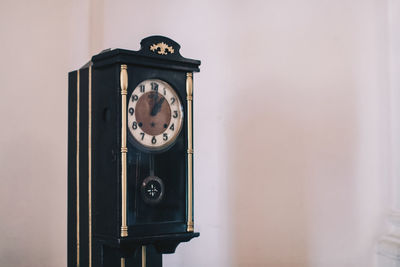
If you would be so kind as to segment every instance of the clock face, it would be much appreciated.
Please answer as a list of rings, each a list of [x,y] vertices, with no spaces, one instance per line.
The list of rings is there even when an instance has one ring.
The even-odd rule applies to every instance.
[[[183,115],[183,108],[179,98],[174,89],[167,82],[157,79],[150,79],[141,82],[133,91],[129,99],[128,112],[128,125],[130,133],[136,143],[150,150],[161,150],[167,147],[173,143],[178,135],[182,127]]]

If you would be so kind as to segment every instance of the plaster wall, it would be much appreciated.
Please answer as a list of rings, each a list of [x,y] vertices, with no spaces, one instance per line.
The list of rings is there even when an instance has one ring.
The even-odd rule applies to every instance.
[[[42,1],[1,1],[0,6],[0,79],[1,83],[0,114],[1,127],[0,138],[0,266],[66,266],[67,72],[84,64],[91,55],[109,47],[137,49],[142,38],[155,34],[168,36],[182,45],[181,55],[202,60],[201,72],[195,75],[195,229],[201,232],[201,237],[178,247],[176,254],[164,256],[164,266],[178,266],[365,267],[374,266],[375,242],[381,234],[386,211],[389,206],[390,146],[390,102],[388,2],[380,0],[324,1],[310,0],[224,1],[126,1],[122,0]]]

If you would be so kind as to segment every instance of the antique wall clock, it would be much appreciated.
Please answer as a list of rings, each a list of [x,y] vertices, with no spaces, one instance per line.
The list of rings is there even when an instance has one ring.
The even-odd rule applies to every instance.
[[[162,253],[173,253],[180,242],[186,242],[200,235],[194,231],[193,212],[193,72],[199,72],[200,61],[182,57],[179,52],[180,46],[173,40],[160,36],[152,36],[141,40],[141,49],[137,51],[118,49],[105,51],[92,57],[91,61],[80,69],[69,73],[68,154],[68,266],[92,267],[139,266],[162,266]]]

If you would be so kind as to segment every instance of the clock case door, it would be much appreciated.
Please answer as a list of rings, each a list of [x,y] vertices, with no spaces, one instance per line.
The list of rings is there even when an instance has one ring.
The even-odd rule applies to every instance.
[[[151,152],[134,145],[131,138],[128,137],[128,175],[128,230],[129,234],[140,235],[186,232],[186,188],[187,184],[186,167],[187,120],[184,120],[183,127],[174,143],[168,150],[159,152]],[[151,78],[156,78],[168,82],[176,91],[181,100],[184,110],[187,110],[186,101],[182,101],[185,97],[186,93],[184,89],[186,85],[186,73],[159,69],[153,69],[149,71],[144,67],[128,65],[128,79],[132,82],[132,86],[128,86],[128,97],[132,94],[133,89],[142,81]],[[160,178],[164,182],[163,199],[157,204],[148,204],[144,201],[141,189],[143,180],[153,172],[149,169],[153,169],[154,175]],[[133,100],[128,98],[128,102]]]
[[[183,58],[179,53],[179,45],[170,39],[158,35],[141,40],[141,51],[133,51],[118,49],[104,52],[92,57],[92,115],[92,172],[93,176],[92,189],[92,199],[93,237],[100,242],[110,242],[128,249],[148,243],[153,243],[160,252],[169,253],[174,251],[179,242],[187,241],[200,234],[187,231],[187,207],[188,203],[187,180],[187,140],[188,136],[187,123],[186,81],[188,73],[199,71],[200,61]],[[179,96],[183,107],[184,118],[182,128],[175,142],[168,150],[159,152],[151,152],[141,149],[128,139],[127,146],[127,215],[128,237],[121,237],[121,153],[121,112],[128,112],[122,109],[121,102],[120,71],[122,63],[127,65],[128,81],[127,102],[131,101],[130,97],[132,92],[139,83],[147,79],[160,79],[170,84]],[[150,157],[154,157],[154,174],[164,181],[164,197],[162,201],[155,205],[146,204],[141,193],[141,185],[144,179],[150,175]],[[163,55],[149,49],[150,46],[162,42],[167,43],[174,47],[175,53]],[[127,130],[128,138],[131,133]]]

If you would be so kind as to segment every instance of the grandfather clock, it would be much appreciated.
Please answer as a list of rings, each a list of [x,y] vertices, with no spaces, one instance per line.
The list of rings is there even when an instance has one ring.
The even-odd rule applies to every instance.
[[[200,61],[182,57],[179,52],[180,46],[174,40],[161,36],[152,36],[141,40],[141,50],[133,51],[120,49],[108,50],[92,57],[91,61],[80,69],[69,73],[68,124],[68,266],[93,267],[137,266],[158,267],[162,266],[162,253],[173,253],[180,242],[186,242],[200,235],[194,231],[193,210],[193,72],[199,72]]]

